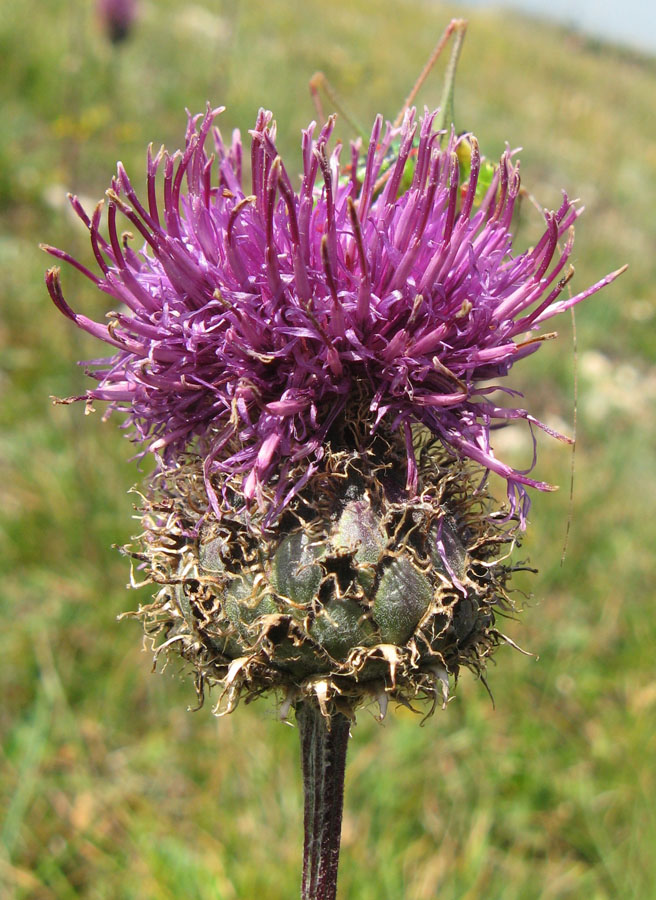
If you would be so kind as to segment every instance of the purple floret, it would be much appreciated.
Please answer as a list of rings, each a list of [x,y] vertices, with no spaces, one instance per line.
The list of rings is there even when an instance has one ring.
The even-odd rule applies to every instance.
[[[265,503],[264,488],[272,486],[278,509],[298,490],[298,461],[305,460],[304,481],[319,466],[328,432],[358,397],[366,403],[369,429],[402,429],[406,435],[409,491],[417,487],[411,425],[421,423],[458,457],[467,457],[507,479],[510,507],[523,522],[529,505],[525,487],[551,488],[497,460],[490,444],[490,428],[519,418],[551,431],[522,409],[496,405],[494,393],[505,389],[489,384],[541,345],[534,329],[612,282],[617,271],[576,296],[557,299],[571,274],[567,269],[578,211],[565,195],[559,210],[545,213],[546,229],[533,250],[513,255],[511,222],[520,187],[519,168],[506,150],[480,204],[475,197],[481,162],[475,138],[467,184],[460,184],[456,137],[451,136],[442,150],[430,111],[417,121],[411,109],[399,131],[377,117],[363,161],[359,145],[352,145],[349,167],[340,163],[341,144],[329,152],[332,118],[315,136],[314,122],[302,135],[303,176],[296,192],[277,152],[272,114],[261,109],[251,136],[252,195],[245,194],[242,175],[243,144],[237,131],[228,147],[212,123],[220,110],[209,110],[204,116],[190,117],[184,152],[148,155],[147,202],[142,206],[121,163],[107,193],[108,240],[100,235],[101,206],[89,218],[74,196],[72,206],[88,228],[101,277],[54,247],[46,250],[77,267],[120,306],[103,325],[73,312],[63,297],[56,267],[47,273],[48,288],[56,306],[82,328],[115,348],[114,357],[94,363],[93,375],[100,384],[85,395],[126,413],[134,426],[133,437],[167,466],[192,447],[204,453],[207,481],[217,471],[236,478],[246,499]],[[128,220],[142,246],[135,251],[119,230],[118,211]],[[211,134],[213,156],[204,148]],[[163,195],[157,182],[163,169]]]

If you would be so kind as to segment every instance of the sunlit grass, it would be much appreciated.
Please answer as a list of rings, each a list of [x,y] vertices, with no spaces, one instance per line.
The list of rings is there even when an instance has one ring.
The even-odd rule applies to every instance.
[[[0,148],[1,266],[0,559],[4,627],[0,631],[3,755],[0,783],[0,895],[19,900],[187,900],[284,900],[297,894],[302,815],[296,732],[276,722],[274,706],[263,701],[217,722],[206,710],[190,714],[194,691],[175,668],[152,678],[137,624],[115,618],[139,601],[125,590],[127,564],[110,546],[126,541],[134,527],[128,489],[140,476],[115,423],[85,418],[81,407],[52,407],[48,396],[80,393],[85,377],[71,362],[98,352],[50,307],[42,281],[46,260],[36,248],[40,239],[90,257],[85,234],[64,205],[67,188],[95,200],[102,196],[119,156],[139,185],[148,141],[180,146],[187,108],[226,103],[221,128],[250,128],[260,104],[276,111],[282,150],[298,159],[298,133],[313,114],[306,81],[323,68],[363,123],[380,110],[392,117],[453,10],[437,4],[401,2],[201,3],[144,2],[134,38],[114,55],[103,41],[88,4],[28,0],[7,9],[0,20],[3,120]],[[565,565],[559,565],[569,511],[569,450],[541,438],[540,476],[562,485],[560,494],[536,497],[524,550],[541,572],[520,585],[533,594],[519,623],[507,623],[508,632],[540,660],[503,649],[489,674],[496,710],[481,685],[465,673],[450,708],[423,725],[408,710],[393,711],[381,727],[365,711],[354,733],[348,777],[340,885],[349,900],[553,900],[647,900],[655,895],[656,775],[653,586],[656,349],[653,246],[656,235],[656,65],[512,16],[475,15],[466,41],[456,99],[460,127],[475,129],[488,155],[521,144],[524,184],[543,204],[557,204],[562,186],[588,207],[577,228],[576,283],[581,287],[627,261],[631,267],[619,282],[577,312],[579,388],[575,491]],[[572,421],[572,326],[563,321],[561,341],[547,345],[514,377],[540,415]],[[71,272],[63,272],[67,294],[77,307],[101,317],[104,301]],[[425,87],[420,102],[437,102],[438,76]],[[509,452],[527,455],[520,441]]]

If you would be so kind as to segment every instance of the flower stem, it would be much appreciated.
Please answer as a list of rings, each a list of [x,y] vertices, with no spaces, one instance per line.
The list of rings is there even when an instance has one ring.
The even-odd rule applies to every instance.
[[[304,852],[301,900],[335,900],[340,846],[346,756],[349,736],[350,722],[346,716],[336,713],[327,718],[316,705],[304,701],[296,708],[296,717],[300,733],[304,797]]]

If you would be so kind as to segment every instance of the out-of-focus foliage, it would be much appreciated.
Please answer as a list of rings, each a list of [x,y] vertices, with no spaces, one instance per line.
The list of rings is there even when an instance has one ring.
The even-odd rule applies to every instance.
[[[152,678],[137,625],[114,618],[139,600],[125,591],[126,561],[110,548],[131,534],[132,499],[125,492],[140,476],[115,422],[83,421],[83,407],[52,408],[48,396],[79,393],[85,378],[71,363],[98,351],[51,307],[41,280],[48,261],[36,248],[40,239],[86,255],[86,236],[65,206],[69,188],[93,202],[102,196],[119,156],[138,186],[148,141],[180,146],[186,108],[225,103],[222,129],[251,127],[260,104],[275,110],[284,154],[297,153],[299,131],[313,115],[306,82],[322,68],[363,122],[379,110],[393,117],[453,8],[414,2],[195,3],[144,0],[131,38],[116,48],[107,44],[90,3],[28,0],[8,6],[0,20],[3,124],[0,140],[0,476],[4,490],[0,512],[2,733],[0,894],[17,900],[289,898],[297,892],[302,816],[296,733],[275,721],[274,707],[262,702],[219,721],[186,710],[194,691],[174,670]],[[554,441],[540,439],[539,476],[563,485],[560,495],[535,496],[530,536],[523,551],[541,571],[522,585],[534,593],[520,624],[507,623],[513,638],[539,655],[539,662],[506,649],[489,675],[496,711],[481,685],[465,675],[450,708],[424,725],[407,710],[392,711],[382,728],[362,714],[351,746],[340,882],[343,896],[358,900],[574,898],[644,900],[654,892],[656,683],[653,666],[654,501],[656,348],[653,247],[656,236],[656,127],[653,115],[656,64],[519,18],[476,15],[471,19],[455,98],[460,129],[474,128],[488,156],[498,156],[506,140],[522,147],[523,184],[543,205],[557,205],[561,186],[586,201],[574,253],[579,287],[628,261],[628,273],[578,311],[578,443],[571,533],[564,567],[559,563],[568,515],[569,453]],[[531,408],[554,425],[572,429],[572,329],[522,368],[514,383],[532,397]],[[71,272],[63,272],[68,296],[80,310],[100,316],[105,299]],[[505,454],[524,461],[531,449],[511,430],[496,437]],[[529,243],[538,219],[526,201],[519,236]],[[439,75],[427,83],[420,101],[437,102]]]

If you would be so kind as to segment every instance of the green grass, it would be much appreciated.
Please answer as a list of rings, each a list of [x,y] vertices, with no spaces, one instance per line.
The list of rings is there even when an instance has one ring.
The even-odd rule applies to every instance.
[[[392,118],[452,10],[432,3],[378,2],[210,3],[184,7],[169,0],[150,0],[131,41],[114,55],[101,38],[87,3],[26,0],[3,11],[0,23],[3,125],[0,141],[0,347],[0,460],[1,690],[0,895],[15,900],[252,900],[282,900],[298,893],[302,810],[296,732],[276,722],[274,705],[263,701],[224,719],[187,711],[193,689],[175,668],[153,677],[137,625],[115,619],[139,600],[125,593],[126,564],[110,546],[127,540],[134,526],[128,489],[140,476],[117,427],[74,407],[52,407],[48,396],[80,393],[85,375],[71,363],[99,352],[54,311],[44,291],[42,239],[89,259],[85,236],[65,208],[65,189],[101,198],[119,156],[140,184],[147,142],[180,146],[185,111],[225,102],[222,128],[250,128],[260,104],[276,111],[282,150],[298,161],[298,133],[312,115],[306,81],[323,68],[362,121],[380,110]],[[541,573],[519,585],[533,594],[508,632],[540,660],[503,649],[489,674],[496,710],[481,685],[465,673],[450,708],[424,724],[405,710],[393,711],[381,727],[364,712],[350,747],[340,889],[349,900],[619,900],[656,899],[656,768],[653,586],[656,347],[653,246],[656,235],[656,64],[516,17],[475,14],[465,45],[456,100],[461,127],[475,129],[488,155],[498,154],[506,141],[521,147],[524,184],[546,205],[557,204],[562,186],[588,205],[577,230],[576,283],[581,287],[627,261],[631,267],[618,283],[577,311],[579,390],[575,489],[566,562],[559,565],[568,516],[569,452],[541,438],[540,475],[565,486],[558,495],[537,496],[524,551]],[[573,351],[570,323],[563,321],[561,340],[547,345],[513,377],[539,416],[572,420]],[[67,271],[64,287],[77,308],[100,315],[99,297]],[[424,90],[420,102],[437,102],[437,77]]]

